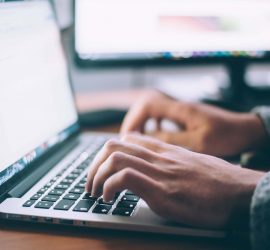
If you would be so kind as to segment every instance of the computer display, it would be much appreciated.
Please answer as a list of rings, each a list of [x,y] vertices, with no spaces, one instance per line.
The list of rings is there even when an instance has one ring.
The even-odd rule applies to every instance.
[[[100,61],[135,60],[172,59],[181,59],[221,57],[239,57],[260,58],[269,56],[270,46],[270,1],[265,0],[142,0],[75,0],[75,49],[78,56],[81,60]]]
[[[47,0],[22,2],[0,3],[0,143],[0,185],[6,181],[18,172],[25,168],[28,164],[41,155],[52,146],[62,141],[74,131],[77,119],[77,115],[73,100],[71,89],[69,84],[68,73],[64,56],[61,46],[60,38],[51,8]]]

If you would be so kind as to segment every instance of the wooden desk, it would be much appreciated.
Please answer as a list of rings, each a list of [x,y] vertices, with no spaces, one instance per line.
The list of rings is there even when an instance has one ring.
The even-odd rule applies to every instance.
[[[65,227],[61,226],[23,223],[0,221],[0,250],[27,250],[31,249],[46,250],[55,249],[60,250],[64,249],[77,250],[84,249],[99,250],[127,250],[148,249],[159,250],[163,249],[170,250],[176,249],[187,250],[227,250],[240,249],[232,246],[232,244],[225,240],[205,239],[182,237],[160,235],[118,231],[90,229]],[[77,95],[77,103],[80,110],[86,110],[103,106],[114,104],[128,107],[141,93],[140,91],[128,92],[92,94]],[[118,126],[110,128],[102,128],[103,131],[116,131]],[[104,99],[109,101],[106,105],[100,100]],[[120,94],[121,98],[117,98]]]

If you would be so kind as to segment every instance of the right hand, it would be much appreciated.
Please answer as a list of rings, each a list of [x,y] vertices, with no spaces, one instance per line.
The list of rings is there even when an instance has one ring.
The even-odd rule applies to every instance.
[[[158,92],[154,92],[143,97],[136,103],[132,107],[125,118],[121,130],[121,134],[125,134],[131,132],[136,131],[144,133],[144,128],[146,121],[150,118],[154,118],[159,124],[162,119],[167,119],[173,121],[181,127],[183,131],[175,132],[168,132],[160,130],[149,134],[168,143],[185,147],[193,151],[222,157],[235,155],[251,149],[255,149],[264,144],[267,139],[267,135],[261,120],[255,114],[243,113],[236,113],[223,110],[219,108],[204,104],[199,104],[176,101]]]
[[[158,140],[136,134],[131,134],[123,137],[122,140],[112,140],[108,141],[95,157],[89,169],[86,187],[86,191],[91,193],[92,196],[97,197],[103,194],[103,198],[106,202],[112,200],[117,192],[128,189],[145,200],[151,209],[159,215],[168,219],[174,221],[197,227],[212,228],[221,228],[235,226],[246,227],[249,221],[249,213],[251,198],[256,186],[258,182],[265,173],[259,172],[235,166],[221,159],[211,156],[195,153],[179,147],[164,143]]]

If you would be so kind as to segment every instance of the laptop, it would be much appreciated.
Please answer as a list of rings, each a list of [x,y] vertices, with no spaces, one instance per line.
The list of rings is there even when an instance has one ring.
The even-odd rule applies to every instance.
[[[116,195],[114,200],[107,203],[103,201],[102,197],[94,198],[84,190],[88,168],[96,154],[108,139],[117,136],[113,134],[93,133],[81,133],[78,121],[78,116],[75,106],[66,62],[61,44],[61,39],[49,1],[42,1],[10,2],[0,4],[0,174],[0,216],[2,220],[11,220],[32,222],[36,223],[61,224],[72,226],[137,231],[181,235],[213,237],[225,237],[226,233],[222,231],[205,230],[172,223],[158,216],[147,206],[146,202],[129,190],[124,190]]]

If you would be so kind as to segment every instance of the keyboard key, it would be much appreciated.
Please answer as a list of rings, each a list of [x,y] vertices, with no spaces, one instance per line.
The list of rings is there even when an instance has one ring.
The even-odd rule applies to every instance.
[[[58,202],[54,208],[56,210],[69,210],[70,208],[74,203],[74,201],[72,200],[62,200]]]
[[[39,194],[43,194],[49,189],[47,187],[45,187],[41,188],[37,193]]]
[[[74,188],[69,191],[71,193],[82,194],[83,193],[85,189],[83,188]]]
[[[112,206],[108,205],[104,205],[98,204],[98,206],[97,204],[93,210],[93,213],[102,214],[108,214],[108,213],[110,210]]]
[[[137,204],[136,202],[128,201],[119,201],[117,205],[117,207],[133,208],[135,208]]]
[[[53,202],[42,201],[38,202],[35,206],[35,208],[48,209],[53,205]]]
[[[66,191],[64,190],[58,189],[54,189],[50,191],[49,194],[50,195],[55,195],[60,196]]]
[[[97,199],[97,197],[90,196],[92,195],[90,193],[86,193],[83,197],[83,199],[93,200],[96,201]]]
[[[115,200],[110,201],[106,202],[101,198],[99,198],[98,201],[99,204],[112,205],[114,204]]]
[[[60,184],[56,185],[55,189],[61,189],[65,190],[69,188],[69,185],[67,184],[61,183],[63,184]]]
[[[80,175],[77,173],[71,173],[65,178],[71,179],[75,179]]]
[[[77,168],[78,169],[80,169],[85,170],[89,165],[88,161],[86,159],[86,161],[80,164]]]
[[[118,193],[115,193],[114,199],[116,200],[119,196],[120,196],[121,192],[116,192]]]
[[[75,187],[78,188],[85,188],[85,183],[77,183]]]
[[[52,181],[50,182],[56,182],[59,178],[61,176],[56,175],[58,176],[56,176],[50,180]]]
[[[66,194],[63,198],[63,199],[72,200],[77,200],[80,196],[80,194],[68,193],[70,194]]]
[[[61,180],[61,183],[66,184],[71,184],[75,181],[72,179],[65,178],[62,182]]]
[[[70,173],[72,174],[76,174],[80,175],[83,171],[82,169],[75,169]]]
[[[85,176],[79,181],[82,182],[86,183],[87,181],[87,176]]]
[[[30,200],[26,201],[23,205],[23,207],[30,207],[37,201],[35,200]]]
[[[113,210],[112,214],[114,215],[125,216],[130,216],[132,214],[133,210],[134,209],[127,208],[117,207]]]
[[[132,191],[128,190],[124,193],[127,195],[135,195]]]
[[[59,199],[59,196],[53,195],[48,195],[44,197],[43,196],[42,201],[46,201],[55,202]]]
[[[66,185],[68,187],[72,186],[70,185],[72,184],[66,183],[61,181],[59,184],[60,185]]]
[[[38,200],[41,196],[43,194],[37,194],[33,195],[30,199],[31,200]]]
[[[50,188],[54,183],[55,182],[51,181],[44,186],[46,188]]]
[[[138,196],[134,195],[124,195],[121,200],[124,201],[129,201],[138,202],[140,198]]]
[[[78,202],[78,203],[73,210],[73,211],[82,212],[88,212],[93,205],[94,205],[95,201],[91,200],[82,200]]]

